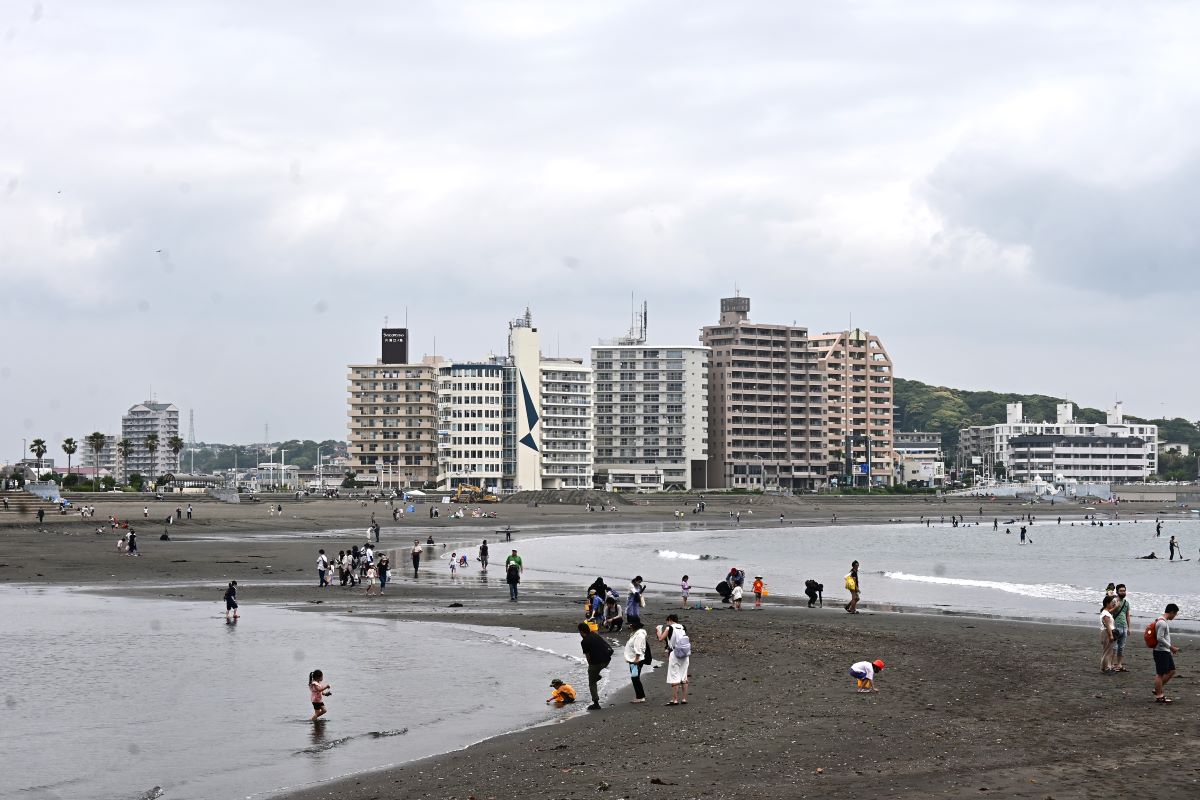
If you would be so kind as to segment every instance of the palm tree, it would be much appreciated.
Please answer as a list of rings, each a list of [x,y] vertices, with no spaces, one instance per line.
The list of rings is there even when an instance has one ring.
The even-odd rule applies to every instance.
[[[66,453],[68,457],[68,469],[66,475],[70,477],[71,471],[71,458],[73,454],[77,452],[78,444],[73,438],[68,438],[63,441],[62,446],[61,446],[64,453]],[[64,477],[64,485],[66,481]]]
[[[33,440],[29,448],[31,453],[35,455],[38,460],[38,467],[37,480],[41,480],[42,459],[47,450],[47,446],[45,440],[38,438]]]
[[[123,477],[127,482],[128,478],[128,472],[127,461],[134,449],[134,443],[127,438],[123,438],[116,443],[117,449],[121,456],[122,460],[122,471],[126,473]]]
[[[155,433],[151,433],[146,436],[144,443],[150,457],[150,468],[148,477],[152,484],[157,477],[155,474],[157,468],[156,461],[156,453],[159,447],[159,436]]]
[[[186,445],[183,439],[177,435],[169,437],[167,445],[176,458],[176,472],[180,471],[179,455]]]
[[[106,436],[102,433],[97,431],[88,435],[85,439],[89,448],[93,451],[94,455],[95,481],[94,489],[98,491],[100,455],[103,450],[106,443]]]

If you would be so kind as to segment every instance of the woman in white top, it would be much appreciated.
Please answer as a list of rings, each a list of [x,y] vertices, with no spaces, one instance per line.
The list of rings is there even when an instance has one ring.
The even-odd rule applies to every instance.
[[[1118,604],[1118,599],[1114,596],[1106,596],[1103,601],[1102,612],[1100,617],[1101,627],[1101,639],[1102,647],[1101,670],[1104,674],[1112,674],[1116,672],[1113,661],[1115,636],[1113,611]]]
[[[672,699],[667,705],[687,704],[688,672],[690,661],[690,642],[685,629],[676,614],[667,615],[666,625],[657,626],[657,639],[665,643],[668,652],[667,681],[672,691]]]
[[[646,698],[641,678],[648,650],[647,634],[640,620],[636,618],[630,621],[631,634],[624,647],[624,656],[628,666],[631,680],[635,693],[635,698],[631,703],[644,703]]]

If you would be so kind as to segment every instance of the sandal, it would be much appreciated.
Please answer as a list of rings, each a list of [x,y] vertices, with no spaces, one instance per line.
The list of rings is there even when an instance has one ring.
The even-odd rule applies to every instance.
[[[676,701],[670,701],[665,704],[667,706],[675,706],[680,704]]]
[[[1173,702],[1172,700],[1164,696],[1155,696],[1155,703],[1169,704]]]

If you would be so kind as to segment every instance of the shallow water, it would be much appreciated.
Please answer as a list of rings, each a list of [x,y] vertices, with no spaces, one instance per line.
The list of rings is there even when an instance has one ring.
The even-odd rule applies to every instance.
[[[223,605],[125,599],[58,590],[6,587],[0,593],[7,620],[0,637],[6,672],[0,747],[6,767],[0,771],[0,798],[138,798],[160,786],[165,800],[255,796],[452,750],[490,736],[562,716],[544,705],[550,679],[557,675],[587,691],[576,636],[438,623],[381,620],[243,604],[243,618],[235,625],[224,624]],[[333,687],[326,722],[311,724],[307,672],[320,667]]]
[[[846,598],[843,582],[852,560],[859,559],[863,603],[927,608],[1054,621],[1097,623],[1105,587],[1109,581],[1128,584],[1135,623],[1146,622],[1170,601],[1181,607],[1179,628],[1189,628],[1188,618],[1200,619],[1200,521],[1165,521],[1162,537],[1156,539],[1153,519],[1094,527],[1087,524],[1039,520],[1027,530],[1032,544],[1019,544],[1019,523],[1005,525],[1001,517],[998,532],[993,532],[990,516],[985,524],[954,528],[947,524],[893,524],[729,529],[725,530],[600,534],[563,538],[529,538],[518,543],[529,578],[562,580],[584,588],[598,575],[615,584],[623,595],[632,576],[641,574],[653,590],[675,596],[681,577],[688,573],[695,600],[720,606],[713,588],[736,565],[747,573],[747,590],[755,575],[763,575],[770,594],[803,598],[804,581],[810,577],[824,584],[828,598]],[[1169,536],[1178,536],[1191,561],[1170,563],[1166,560]],[[651,602],[650,620],[659,611],[665,614],[669,599]],[[1161,560],[1137,560],[1154,550]]]

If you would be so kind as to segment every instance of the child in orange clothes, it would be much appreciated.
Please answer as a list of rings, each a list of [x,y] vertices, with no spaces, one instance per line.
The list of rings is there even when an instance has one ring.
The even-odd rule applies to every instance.
[[[752,585],[752,589],[755,595],[755,609],[761,609],[762,598],[764,590],[764,584],[762,576],[756,576]]]

